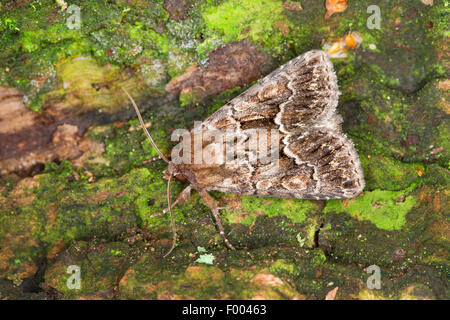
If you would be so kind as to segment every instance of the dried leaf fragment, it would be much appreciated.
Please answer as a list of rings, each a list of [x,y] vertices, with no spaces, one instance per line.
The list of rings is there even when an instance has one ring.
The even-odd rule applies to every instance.
[[[337,12],[342,12],[346,10],[347,6],[347,0],[326,0],[326,4],[325,4],[327,11],[325,17],[325,19],[328,19],[332,15]]]
[[[421,177],[422,177],[423,173],[419,168],[415,168],[417,169],[415,170],[417,174]]]
[[[325,43],[324,48],[329,55],[333,58],[345,58],[347,55],[347,51],[352,50],[358,48],[362,41],[362,36],[357,32],[352,32],[340,38],[336,41],[332,43]]]
[[[335,288],[328,292],[325,297],[325,300],[335,300],[336,295],[338,290],[338,287],[335,287]]]
[[[433,6],[433,2],[435,1],[432,0],[421,0],[422,3],[428,6]]]
[[[64,0],[56,0],[57,4],[60,6],[62,11],[66,10],[68,5],[67,4]]]
[[[448,79],[441,81],[436,85],[436,88],[440,89],[445,90],[445,91],[450,90],[450,80]]]
[[[267,274],[261,273],[262,274],[258,274],[250,281],[260,283],[264,285],[277,286],[281,286],[283,285],[283,281],[279,278],[271,274]]]

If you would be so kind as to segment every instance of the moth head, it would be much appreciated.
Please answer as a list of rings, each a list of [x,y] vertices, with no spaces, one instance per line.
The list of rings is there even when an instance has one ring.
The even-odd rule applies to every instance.
[[[172,176],[179,181],[184,182],[188,179],[186,177],[183,173],[183,171],[180,166],[170,161],[168,164],[167,170],[166,168],[164,171],[164,178],[167,179],[171,176]]]

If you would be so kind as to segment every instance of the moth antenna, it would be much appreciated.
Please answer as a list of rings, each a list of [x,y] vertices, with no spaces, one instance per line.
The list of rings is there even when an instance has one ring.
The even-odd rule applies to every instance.
[[[164,255],[164,258],[170,254],[173,250],[175,248],[177,237],[176,228],[173,213],[172,209],[171,192],[171,184],[173,176],[174,175],[170,175],[168,180],[167,195],[167,200],[170,214],[172,230],[173,230],[173,241],[172,246],[168,252]]]
[[[169,163],[169,161],[159,149],[153,140],[146,127],[139,110],[134,100],[128,92],[122,87],[121,88],[125,93],[131,101],[140,122],[141,126],[154,149],[156,150],[160,157],[162,159],[167,163]]]

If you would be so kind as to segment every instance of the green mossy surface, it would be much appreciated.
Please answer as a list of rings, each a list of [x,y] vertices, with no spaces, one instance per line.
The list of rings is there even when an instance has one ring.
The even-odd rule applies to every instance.
[[[207,52],[220,46],[225,43],[242,40],[247,37],[255,42],[261,41],[266,46],[271,49],[275,49],[282,45],[285,40],[280,30],[274,27],[275,22],[285,20],[283,13],[282,1],[273,0],[265,1],[260,0],[250,1],[244,1],[230,0],[223,2],[216,6],[212,6],[206,5],[202,11],[202,16],[205,22],[208,32],[206,35],[206,40],[200,45],[200,50]]]
[[[357,219],[365,220],[369,220],[379,228],[386,230],[399,230],[405,223],[407,214],[415,204],[415,198],[409,195],[409,190],[396,191],[375,190],[362,195],[355,199],[345,200],[332,200],[328,201],[327,205],[324,209],[323,213],[334,212],[347,212]]]
[[[325,1],[302,0],[302,11],[291,11],[283,7],[283,1],[202,1],[186,0],[188,10],[183,19],[173,20],[164,8],[164,1],[69,1],[81,7],[82,27],[71,31],[66,24],[69,13],[63,10],[52,0],[42,0],[0,5],[0,85],[18,88],[24,92],[27,107],[40,112],[43,105],[53,103],[80,113],[91,112],[114,114],[130,107],[119,87],[125,87],[144,107],[144,116],[152,136],[164,153],[169,153],[173,144],[170,140],[171,129],[191,127],[194,120],[202,120],[246,88],[233,88],[207,99],[186,94],[168,102],[157,99],[165,96],[165,85],[195,63],[205,66],[207,53],[228,43],[247,38],[279,65],[310,49],[320,48],[351,31],[359,31],[363,40],[360,48],[348,52],[348,58],[333,60],[342,94],[338,109],[344,120],[344,130],[354,143],[360,157],[366,181],[365,191],[355,199],[320,201],[233,196],[216,192],[212,194],[225,208],[221,213],[228,238],[239,250],[227,251],[208,211],[196,191],[189,201],[174,210],[179,239],[176,248],[168,258],[161,257],[170,248],[172,236],[169,216],[150,217],[166,207],[166,182],[163,178],[164,162],[145,162],[156,155],[135,118],[116,124],[96,124],[87,132],[90,138],[105,144],[105,151],[94,165],[77,169],[67,160],[59,164],[47,163],[45,171],[24,181],[12,176],[0,181],[0,260],[1,298],[116,299],[248,299],[253,298],[286,299],[323,299],[328,292],[338,286],[337,299],[448,299],[449,201],[449,134],[448,93],[438,85],[448,78],[447,36],[449,11],[447,1],[435,0],[433,6],[425,6],[419,1],[377,1],[382,13],[381,29],[369,29],[366,25],[368,1],[349,1],[347,10],[324,21]],[[376,265],[381,268],[382,290],[368,290],[366,267]],[[69,290],[66,285],[69,265],[81,266],[82,290]],[[34,291],[23,289],[37,274],[40,281]],[[176,181],[171,189],[173,198],[187,185]]]

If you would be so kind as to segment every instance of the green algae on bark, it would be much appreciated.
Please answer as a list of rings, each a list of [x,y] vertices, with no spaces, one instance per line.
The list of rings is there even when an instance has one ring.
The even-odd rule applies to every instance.
[[[227,219],[231,222],[238,222],[247,225],[251,225],[254,221],[258,214],[261,215],[265,215],[269,217],[284,215],[294,222],[299,223],[303,222],[306,218],[307,213],[319,212],[319,206],[309,201],[303,200],[297,201],[299,200],[289,199],[287,200],[275,198],[245,196],[247,197],[241,197],[240,201],[242,209],[236,211],[238,212],[232,212],[226,215]]]
[[[176,273],[166,268],[150,269],[146,266],[155,264],[149,256],[143,256],[136,265],[128,270],[120,282],[119,291],[119,298],[124,299],[252,299],[276,299],[299,298],[300,296],[289,284],[276,277],[263,267],[242,268],[236,267],[231,267],[223,269],[215,266],[195,265],[190,265]]]
[[[62,255],[58,257],[51,267],[47,269],[44,277],[46,285],[50,286],[55,289],[62,298],[67,299],[79,298],[86,299],[110,299],[114,298],[116,285],[118,281],[117,277],[125,271],[129,264],[129,260],[133,255],[128,245],[123,242],[100,243],[79,241],[72,244],[70,248]],[[79,288],[75,288],[68,285],[69,279],[71,275],[68,271],[70,266],[77,266],[80,274]]]
[[[25,92],[27,105],[37,111],[47,101],[59,98],[63,87],[56,76],[56,65],[61,64],[61,60],[77,61],[76,57],[85,57],[91,63],[75,65],[71,70],[89,76],[78,79],[78,86],[88,90],[79,90],[75,93],[82,101],[74,106],[92,108],[98,103],[97,108],[105,108],[115,110],[125,101],[124,96],[119,103],[112,96],[122,96],[117,85],[107,89],[106,95],[110,98],[105,101],[101,92],[95,92],[91,85],[111,85],[118,78],[128,78],[123,67],[109,68],[115,71],[108,80],[100,66],[110,62],[117,66],[138,66],[138,77],[120,85],[133,89],[138,83],[146,85],[155,94],[161,94],[160,82],[145,82],[149,61],[160,58],[167,59],[167,39],[159,29],[167,18],[167,14],[162,7],[162,1],[140,2],[130,7],[126,2],[119,1],[114,3],[99,1],[72,1],[71,5],[78,5],[82,13],[81,29],[70,29],[67,25],[68,13],[58,8],[53,0],[43,0],[34,5],[30,4],[0,12],[0,21],[15,21],[16,28],[7,28],[1,42],[2,48],[9,48],[0,55],[2,66],[0,70],[0,80]],[[24,57],[17,60],[13,59],[15,51]],[[150,64],[150,68],[160,68],[158,63]],[[66,67],[62,74],[71,77]],[[138,81],[142,73],[144,81]],[[101,83],[93,83],[89,80],[94,80]],[[98,62],[92,62],[93,57]],[[102,77],[98,79],[99,71]],[[69,97],[67,104],[71,105]],[[160,33],[151,29],[156,28]],[[143,57],[148,57],[143,62]]]
[[[282,2],[277,0],[263,1],[259,0],[255,1],[242,1],[228,0],[217,6],[206,6],[202,13],[209,33],[206,34],[206,39],[198,48],[204,52],[208,52],[227,42],[238,41],[248,37],[255,42],[261,41],[268,45],[275,48],[281,45],[283,40],[282,31],[274,27],[275,22],[284,20]],[[287,32],[289,28],[286,24]]]
[[[333,212],[347,212],[352,216],[358,219],[364,220],[368,220],[375,224],[378,228],[386,230],[398,230],[406,223],[406,215],[416,202],[414,196],[409,195],[410,189],[399,191],[393,191],[375,190],[371,192],[367,192],[363,195],[355,199],[337,200],[332,200],[328,201],[327,205],[324,209],[324,213]]]

